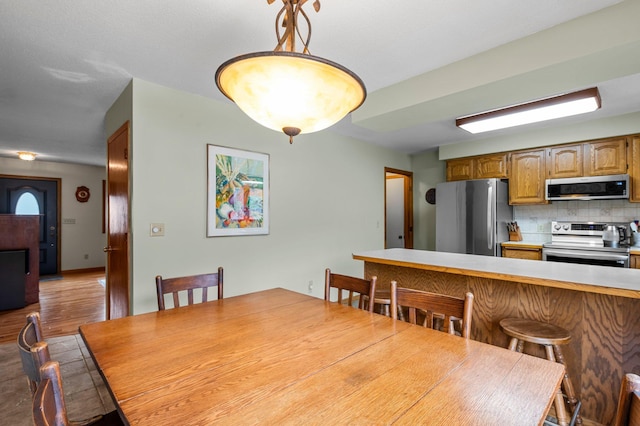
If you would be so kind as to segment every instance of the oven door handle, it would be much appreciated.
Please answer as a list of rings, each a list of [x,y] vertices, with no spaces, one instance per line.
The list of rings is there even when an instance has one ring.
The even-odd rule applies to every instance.
[[[598,253],[591,252],[587,250],[563,249],[559,249],[543,248],[543,255],[545,258],[550,255],[553,256],[571,258],[581,258],[601,260],[626,261],[629,259],[629,255],[598,252]]]

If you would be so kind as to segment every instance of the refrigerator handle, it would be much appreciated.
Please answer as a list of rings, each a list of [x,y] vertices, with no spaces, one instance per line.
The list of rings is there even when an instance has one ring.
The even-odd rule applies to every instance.
[[[492,198],[493,187],[488,185],[487,198],[487,248],[490,249],[493,247],[493,228],[492,213],[493,211],[492,206],[492,202],[493,196]]]

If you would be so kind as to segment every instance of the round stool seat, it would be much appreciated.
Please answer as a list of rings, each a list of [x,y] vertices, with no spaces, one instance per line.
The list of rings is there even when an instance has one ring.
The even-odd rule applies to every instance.
[[[505,318],[500,321],[500,326],[506,335],[512,337],[508,348],[513,351],[523,352],[524,342],[536,344],[544,346],[547,359],[565,365],[565,373],[562,384],[556,395],[554,403],[559,425],[565,426],[570,424],[565,405],[564,396],[561,390],[564,390],[576,424],[582,424],[582,420],[579,414],[580,404],[576,396],[568,371],[560,345],[567,345],[571,339],[571,334],[564,328],[551,324],[538,321],[520,318]]]
[[[571,334],[565,329],[555,325],[527,319],[517,318],[506,318],[500,321],[500,325],[504,332],[508,335],[527,342],[543,345],[561,345],[568,344],[571,339]]]
[[[390,289],[376,289],[374,300],[374,304],[380,305],[381,311],[379,313],[388,316],[390,316],[389,308],[391,303],[390,296]],[[399,318],[404,321],[404,316],[401,309],[399,307]]]
[[[379,290],[376,290],[375,294],[374,303],[384,305],[390,305],[390,290],[388,289],[383,289]]]

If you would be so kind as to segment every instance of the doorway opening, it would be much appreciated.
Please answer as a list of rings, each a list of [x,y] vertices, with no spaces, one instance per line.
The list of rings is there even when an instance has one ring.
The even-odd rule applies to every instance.
[[[413,248],[413,174],[412,172],[389,168],[385,168],[385,248]]]

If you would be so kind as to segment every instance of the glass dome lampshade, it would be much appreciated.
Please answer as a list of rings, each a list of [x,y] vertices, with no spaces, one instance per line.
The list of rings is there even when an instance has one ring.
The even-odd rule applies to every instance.
[[[259,52],[238,56],[223,63],[218,69],[215,76],[217,86],[222,93],[238,105],[241,110],[256,122],[268,128],[278,131],[282,131],[290,137],[290,144],[296,135],[303,133],[312,133],[332,126],[361,105],[366,97],[366,90],[363,82],[358,76],[346,68],[332,61],[308,54],[308,38],[304,45],[304,53],[294,52],[293,35],[297,33],[296,23],[299,12],[309,22],[301,7],[304,1],[287,0],[279,14],[277,20],[286,13],[283,24],[287,29],[274,51]],[[282,50],[285,44],[288,50]]]

